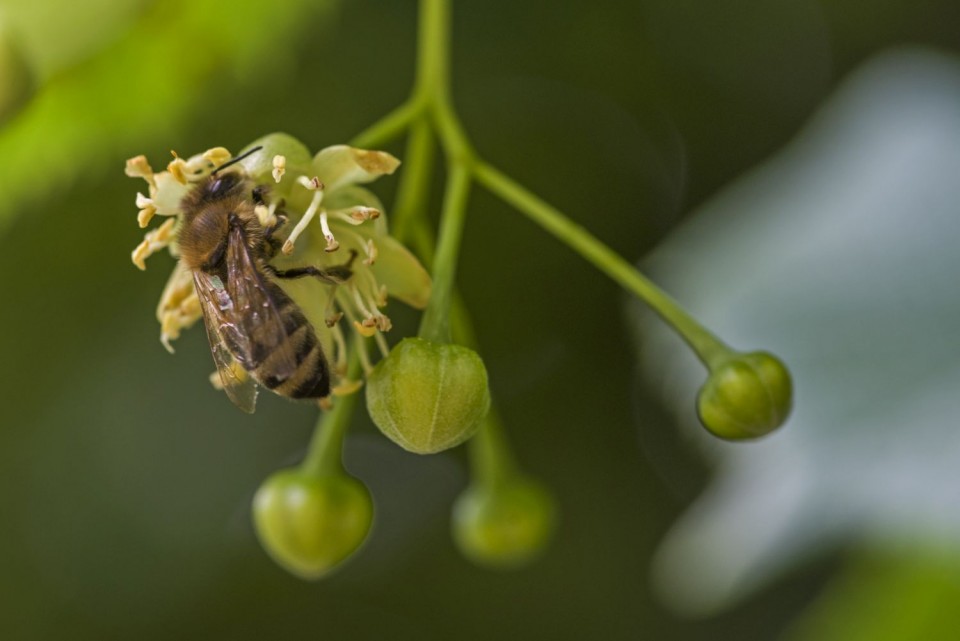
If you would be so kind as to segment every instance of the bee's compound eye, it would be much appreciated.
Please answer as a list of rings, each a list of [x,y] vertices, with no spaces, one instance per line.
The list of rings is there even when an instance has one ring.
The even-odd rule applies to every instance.
[[[224,186],[224,181],[219,178],[213,181],[210,185],[209,190],[213,195],[219,194],[223,190]]]

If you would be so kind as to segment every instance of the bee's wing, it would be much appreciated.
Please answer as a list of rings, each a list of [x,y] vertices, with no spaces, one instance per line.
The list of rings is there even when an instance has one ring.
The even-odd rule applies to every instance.
[[[233,317],[238,333],[247,339],[247,350],[241,358],[248,371],[267,361],[269,375],[282,382],[294,374],[297,368],[297,356],[293,345],[289,339],[290,330],[277,305],[293,304],[281,293],[272,294],[280,288],[268,280],[250,254],[243,229],[237,226],[231,228],[226,252],[227,282],[226,287],[235,308]]]
[[[254,412],[258,390],[256,383],[243,366],[240,360],[250,353],[249,339],[243,334],[236,321],[236,308],[220,278],[199,270],[193,271],[195,287],[204,317],[205,325],[212,355],[218,371],[224,390],[233,403],[248,414]]]

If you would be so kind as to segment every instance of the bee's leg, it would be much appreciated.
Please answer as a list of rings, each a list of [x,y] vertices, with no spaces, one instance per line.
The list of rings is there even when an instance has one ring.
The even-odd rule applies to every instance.
[[[288,222],[288,217],[281,213],[276,213],[278,209],[282,209],[285,203],[282,199],[279,202],[268,206],[264,205],[257,205],[258,211],[261,216],[261,221],[264,226],[264,238],[267,244],[267,255],[271,257],[275,256],[281,249],[283,244],[283,240],[276,238],[276,232]],[[256,194],[256,187],[254,190]]]
[[[253,188],[251,195],[253,201],[255,205],[267,205],[267,196],[269,192],[269,187],[265,185],[258,185]]]
[[[350,267],[357,255],[356,250],[350,250],[351,256],[343,265],[337,265],[324,269],[308,266],[283,270],[279,270],[270,265],[266,265],[265,268],[268,272],[279,278],[288,279],[294,279],[308,276],[312,276],[331,284],[342,284],[349,280],[353,273]]]

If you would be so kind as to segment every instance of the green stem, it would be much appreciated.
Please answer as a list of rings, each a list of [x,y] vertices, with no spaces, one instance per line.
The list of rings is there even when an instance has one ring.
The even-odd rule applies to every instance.
[[[474,477],[474,482],[487,487],[497,486],[519,475],[519,469],[509,446],[501,420],[495,409],[491,407],[482,427],[474,437],[468,442],[471,467]]]
[[[570,220],[559,211],[493,167],[483,162],[478,162],[473,168],[473,174],[478,182],[551,233],[612,279],[647,303],[658,315],[674,327],[707,367],[712,369],[717,363],[730,355],[733,351],[683,310],[678,304],[625,260],[591,234],[584,228]]]
[[[448,64],[450,12],[449,0],[420,0],[417,69],[414,96],[433,97],[445,91],[448,84],[449,72],[449,62]]]
[[[471,168],[477,161],[477,155],[454,109],[448,92],[445,92],[430,103],[430,114],[437,129],[439,139],[450,162],[454,162]]]
[[[450,324],[451,303],[455,280],[455,275],[471,182],[470,173],[467,168],[460,165],[453,165],[447,179],[440,225],[439,238],[432,270],[433,285],[430,301],[422,319],[419,336],[431,342],[450,343]]]
[[[476,482],[489,487],[516,476],[520,473],[519,467],[510,448],[504,427],[495,407],[492,405],[481,429],[468,443],[470,462]],[[458,291],[454,287],[452,313],[452,332],[455,342],[478,350],[478,345],[470,314]],[[413,245],[418,253],[425,258],[434,256],[434,241],[429,227],[423,219],[417,219],[412,226]]]
[[[299,468],[306,474],[313,477],[337,476],[344,473],[342,458],[343,443],[346,431],[349,426],[359,393],[355,393],[340,397],[337,397],[332,408],[319,416],[306,456]],[[347,379],[356,379],[360,372],[359,358],[353,355],[348,366]]]
[[[401,239],[407,237],[412,222],[417,218],[422,216],[429,202],[429,191],[435,163],[435,145],[434,136],[429,121],[425,118],[420,118],[412,124],[405,157],[405,170],[399,185],[394,209],[391,218],[391,232],[396,238]]]
[[[350,145],[354,147],[366,149],[381,147],[403,134],[414,120],[424,111],[426,104],[423,100],[409,99],[353,138]]]

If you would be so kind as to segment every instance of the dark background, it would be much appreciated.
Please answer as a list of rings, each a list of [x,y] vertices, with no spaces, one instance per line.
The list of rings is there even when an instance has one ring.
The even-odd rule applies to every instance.
[[[284,573],[261,552],[249,522],[249,499],[265,475],[302,457],[316,415],[310,408],[264,397],[256,416],[246,417],[206,383],[212,363],[201,330],[187,332],[173,358],[160,347],[153,311],[173,261],[156,256],[142,274],[128,260],[140,237],[133,200],[142,185],[123,176],[123,159],[144,152],[159,166],[171,147],[186,155],[220,144],[235,150],[268,131],[286,130],[314,149],[346,141],[405,97],[413,79],[417,11],[414,2],[290,3],[288,22],[260,23],[253,1],[210,8],[200,28],[185,19],[187,3],[100,2],[104,15],[123,10],[125,19],[114,25],[91,9],[76,30],[93,32],[89,44],[36,71],[36,92],[0,128],[0,181],[9,195],[0,205],[0,408],[0,636],[9,639],[331,638],[374,639],[773,639],[800,614],[831,576],[840,552],[793,573],[734,611],[696,622],[672,613],[650,593],[649,560],[666,528],[706,483],[708,472],[638,380],[621,290],[566,248],[478,187],[471,201],[458,281],[474,318],[496,398],[522,465],[553,489],[563,512],[555,540],[543,559],[525,570],[497,572],[476,568],[457,554],[448,535],[448,507],[468,479],[462,450],[427,458],[402,453],[358,416],[347,447],[347,467],[371,486],[378,507],[374,533],[360,555],[330,579],[308,584]],[[631,261],[638,259],[700,202],[785,144],[848,71],[878,51],[905,43],[960,48],[960,5],[954,1],[670,0],[540,3],[493,0],[454,6],[453,67],[456,104],[479,153],[593,231]],[[50,0],[28,10],[9,4],[10,25],[34,17],[22,36],[26,53],[57,41],[66,14]],[[198,64],[154,81],[133,55],[139,46]],[[394,309],[394,340],[415,330],[415,315]],[[212,49],[204,34],[217,29],[236,34],[229,46]],[[397,180],[389,177],[374,186],[388,204]],[[90,87],[88,80],[105,67],[108,83]],[[97,24],[112,24],[97,41]]]

